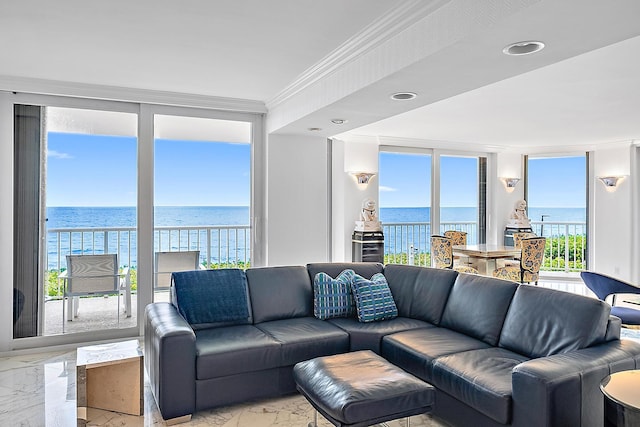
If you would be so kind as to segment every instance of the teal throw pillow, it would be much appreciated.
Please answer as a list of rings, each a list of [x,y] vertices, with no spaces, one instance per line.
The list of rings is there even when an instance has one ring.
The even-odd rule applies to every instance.
[[[351,282],[356,273],[352,269],[347,269],[340,273],[335,279],[323,272],[316,274],[313,285],[314,291],[314,314],[316,318],[323,320],[339,317],[348,317],[356,314],[355,304],[351,290]]]
[[[357,311],[357,315],[360,322],[370,322],[394,318],[398,316],[398,310],[385,277],[382,273],[377,273],[368,280],[356,274],[351,283],[351,288],[355,299]]]

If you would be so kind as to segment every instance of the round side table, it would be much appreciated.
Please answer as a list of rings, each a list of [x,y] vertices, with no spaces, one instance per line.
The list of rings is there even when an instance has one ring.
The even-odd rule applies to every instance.
[[[600,388],[605,397],[605,414],[604,425],[608,427],[611,426],[623,427],[640,426],[640,370],[632,370],[628,371],[623,371],[612,374],[603,379],[601,383]]]

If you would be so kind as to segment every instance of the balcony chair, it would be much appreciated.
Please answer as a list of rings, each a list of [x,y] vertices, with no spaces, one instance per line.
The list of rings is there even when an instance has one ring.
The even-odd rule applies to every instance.
[[[155,252],[154,275],[154,290],[168,290],[171,285],[171,273],[176,272],[203,269],[199,261],[200,253],[199,249],[194,251]]]
[[[510,280],[522,283],[529,283],[534,282],[537,286],[539,277],[539,273],[542,263],[544,257],[546,238],[542,237],[532,237],[521,240],[521,257],[518,265],[508,265],[496,269],[493,273],[494,277]]]
[[[431,238],[431,258],[432,264],[435,268],[450,269],[460,272],[465,273],[478,274],[478,270],[469,266],[454,266],[453,251],[453,246],[452,239],[444,236],[432,235]]]
[[[65,308],[64,300],[67,300],[66,320],[70,321],[79,316],[79,296],[118,294],[118,324],[120,309],[120,295],[124,296],[124,308],[127,317],[131,317],[131,290],[129,268],[124,268],[122,273],[120,273],[116,254],[102,254],[98,255],[66,255],[67,269],[58,278],[63,281],[63,329],[64,331]]]
[[[600,300],[605,301],[608,296],[612,295],[612,304],[611,314],[620,318],[623,325],[632,326],[640,326],[640,309],[636,309],[628,307],[615,306],[617,294],[640,294],[640,288],[631,284],[603,274],[587,271],[582,271],[580,275],[585,284]]]

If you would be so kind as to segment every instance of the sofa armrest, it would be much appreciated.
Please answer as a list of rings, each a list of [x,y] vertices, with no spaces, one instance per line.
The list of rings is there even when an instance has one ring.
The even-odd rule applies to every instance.
[[[626,340],[615,340],[600,345],[576,351],[529,360],[514,367],[512,377],[514,414],[519,418],[513,420],[515,425],[556,426],[562,425],[583,426],[601,426],[604,418],[604,399],[599,387],[602,380],[609,374],[624,370],[637,369],[640,365],[640,344]]]
[[[168,303],[154,303],[148,305],[145,309],[144,340],[144,360],[153,393],[163,418],[167,420],[192,414],[195,410],[195,368],[196,362],[195,335],[193,330],[172,304]]]

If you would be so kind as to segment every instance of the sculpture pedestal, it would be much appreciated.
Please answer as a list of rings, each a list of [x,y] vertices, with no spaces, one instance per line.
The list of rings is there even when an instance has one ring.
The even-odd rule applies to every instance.
[[[364,231],[369,232],[380,231],[382,230],[381,223],[378,221],[355,221],[355,231]]]

